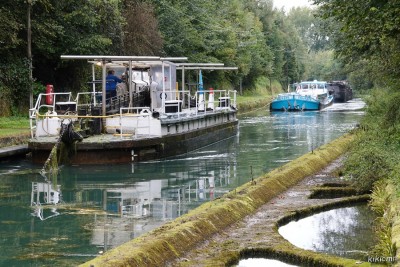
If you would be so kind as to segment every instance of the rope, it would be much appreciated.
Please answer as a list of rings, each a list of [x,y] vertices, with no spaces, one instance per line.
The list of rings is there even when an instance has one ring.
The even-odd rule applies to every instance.
[[[62,140],[62,137],[67,129],[69,129],[66,127],[61,127],[60,134],[54,146],[49,155],[49,156],[45,162],[43,167],[39,173],[47,179],[46,175],[45,174],[51,171],[53,174],[57,169],[58,171],[57,155],[57,151]],[[52,161],[52,160],[56,162],[53,162],[53,165],[57,165],[56,168],[51,168],[55,166],[51,166],[50,164]],[[61,120],[61,125],[63,125],[63,121],[65,120]]]

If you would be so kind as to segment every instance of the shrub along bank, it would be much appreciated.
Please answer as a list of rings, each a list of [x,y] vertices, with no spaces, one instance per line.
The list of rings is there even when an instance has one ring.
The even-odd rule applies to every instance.
[[[393,259],[400,256],[397,246],[400,244],[400,218],[399,214],[400,206],[400,104],[400,92],[389,89],[382,88],[376,90],[366,99],[367,107],[365,116],[360,124],[360,130],[358,131],[346,162],[344,171],[347,177],[353,181],[355,187],[359,190],[368,190],[372,191],[371,203],[372,208],[377,211],[380,216],[376,223],[376,229],[379,239],[378,243],[374,249],[374,256],[384,259]],[[397,262],[395,266],[400,266]]]

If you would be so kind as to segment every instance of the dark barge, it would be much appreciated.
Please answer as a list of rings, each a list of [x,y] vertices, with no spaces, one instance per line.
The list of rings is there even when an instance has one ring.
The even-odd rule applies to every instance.
[[[334,97],[334,102],[339,103],[343,103],[353,99],[353,94],[352,89],[350,86],[347,81],[330,81],[332,82],[328,82],[328,89],[330,92]]]

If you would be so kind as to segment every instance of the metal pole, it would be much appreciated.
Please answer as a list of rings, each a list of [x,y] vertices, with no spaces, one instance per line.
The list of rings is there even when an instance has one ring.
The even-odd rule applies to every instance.
[[[104,60],[102,60],[102,115],[105,116],[106,116],[106,61]],[[105,125],[105,120],[103,117],[103,129]]]
[[[183,66],[182,71],[182,100],[183,106],[185,106],[185,102],[186,100],[184,91],[185,89],[185,85],[184,87],[185,81],[185,69]],[[188,103],[188,107],[190,110],[190,103]]]
[[[94,94],[95,92],[95,85],[96,87],[95,82],[95,77],[96,79],[95,74],[95,64],[92,64],[92,89]]]
[[[27,12],[27,53],[29,68],[29,81],[28,79],[29,87],[29,104],[30,108],[33,108],[33,93],[32,82],[33,78],[32,71],[33,67],[32,64],[32,60],[31,41],[31,12],[32,0],[27,0],[28,7]]]
[[[242,88],[242,77],[240,77],[240,82],[239,87],[240,95],[243,95]]]
[[[162,100],[162,108],[164,114],[165,112],[165,80],[166,76],[165,75],[165,70],[164,61],[162,61],[162,98],[161,96]]]
[[[132,74],[133,74],[132,69],[132,60],[129,60],[129,72],[128,70],[127,74],[129,78],[128,81],[129,85],[128,83],[129,99],[129,107],[133,107],[133,101],[132,97],[133,99],[132,82],[132,77],[133,79]]]

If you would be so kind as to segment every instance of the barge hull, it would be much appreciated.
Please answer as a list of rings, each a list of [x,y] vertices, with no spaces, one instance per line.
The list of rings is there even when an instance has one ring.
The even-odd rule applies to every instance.
[[[125,163],[156,160],[183,154],[236,135],[238,131],[238,121],[234,120],[222,124],[211,126],[182,133],[158,137],[142,139],[122,139],[114,138],[114,141],[102,139],[96,142],[85,142],[85,140],[74,145],[68,159],[68,163],[81,165],[86,164],[106,164]],[[55,143],[56,142],[43,142],[31,140],[29,147],[32,153],[32,159],[34,163],[44,163],[47,159]]]

